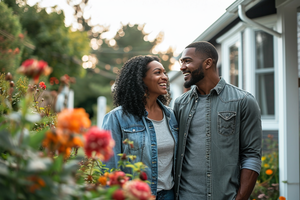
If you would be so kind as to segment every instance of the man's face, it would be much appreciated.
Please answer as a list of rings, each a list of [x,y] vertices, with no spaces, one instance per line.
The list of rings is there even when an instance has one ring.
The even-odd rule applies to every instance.
[[[181,65],[180,69],[182,72],[184,76],[185,81],[184,86],[186,88],[188,88],[202,80],[205,77],[203,67],[203,62],[204,62],[206,58],[199,53],[197,52],[195,52],[195,48],[186,48],[183,52],[180,61]]]

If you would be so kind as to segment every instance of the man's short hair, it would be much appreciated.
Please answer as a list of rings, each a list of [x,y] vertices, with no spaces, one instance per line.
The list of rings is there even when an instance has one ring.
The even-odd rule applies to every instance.
[[[192,43],[185,47],[186,48],[196,48],[195,51],[196,52],[198,52],[206,56],[208,57],[206,58],[211,58],[216,66],[218,59],[218,53],[215,47],[211,43],[204,41],[199,41],[197,42]]]

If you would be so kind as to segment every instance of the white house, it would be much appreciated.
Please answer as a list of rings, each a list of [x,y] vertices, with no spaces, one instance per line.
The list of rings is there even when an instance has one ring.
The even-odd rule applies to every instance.
[[[220,57],[218,64],[219,73],[226,81],[250,92],[255,96],[261,108],[263,135],[271,134],[278,138],[279,154],[280,188],[280,195],[285,197],[289,200],[299,200],[299,118],[299,97],[298,80],[300,76],[300,0],[237,0],[227,8],[225,13],[197,38],[194,41],[208,41],[216,46]],[[183,93],[183,74],[179,71],[171,71],[169,74],[171,85],[172,98],[174,99]]]

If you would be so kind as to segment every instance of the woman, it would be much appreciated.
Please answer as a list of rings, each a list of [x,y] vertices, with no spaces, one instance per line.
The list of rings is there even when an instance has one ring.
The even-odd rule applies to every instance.
[[[114,156],[105,164],[109,168],[116,168],[119,158],[116,154],[123,153],[136,156],[135,162],[142,162],[147,166],[146,172],[152,193],[159,199],[166,199],[164,200],[175,199],[172,188],[174,184],[174,168],[175,164],[178,129],[177,121],[173,112],[170,108],[165,106],[170,100],[170,95],[168,91],[169,82],[164,68],[157,57],[151,56],[136,56],[127,61],[122,68],[118,77],[115,83],[114,94],[114,103],[117,107],[105,116],[103,122],[103,129],[110,130],[115,141]],[[127,138],[134,143],[132,147],[122,142]],[[121,169],[127,173],[131,173],[130,169]]]

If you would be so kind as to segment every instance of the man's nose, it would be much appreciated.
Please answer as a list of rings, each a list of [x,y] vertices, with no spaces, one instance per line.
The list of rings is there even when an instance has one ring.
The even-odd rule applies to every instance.
[[[182,71],[186,69],[187,68],[186,63],[185,65],[184,63],[180,65],[180,70]]]

